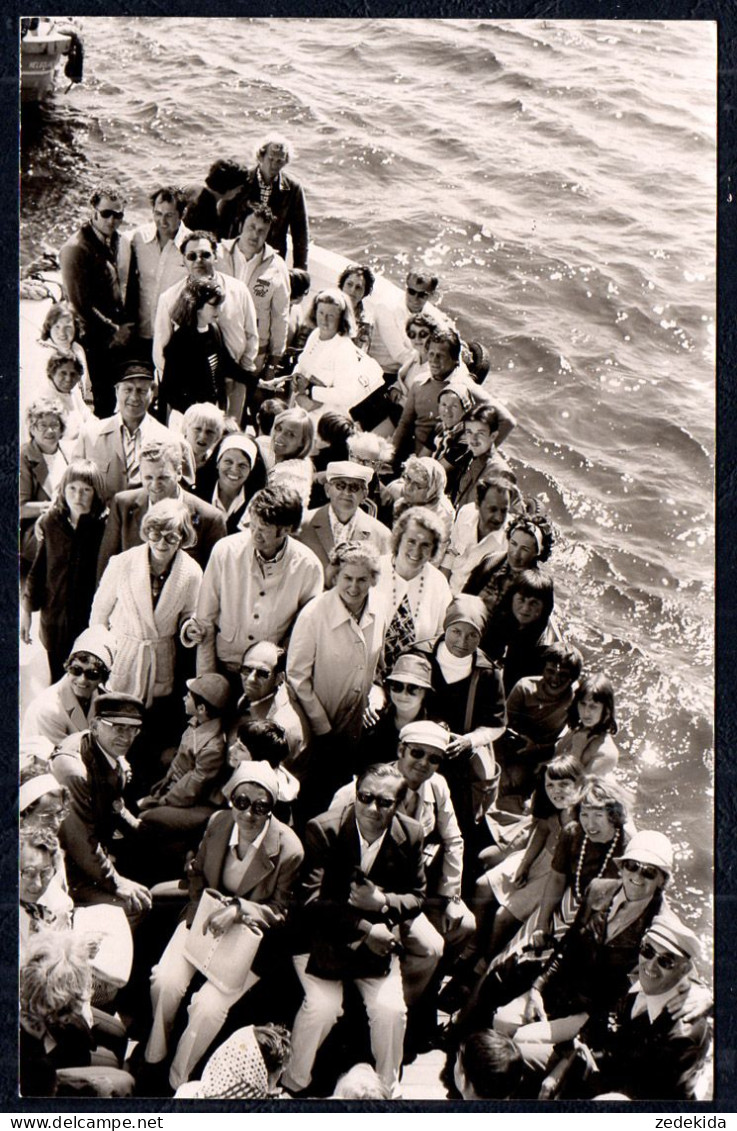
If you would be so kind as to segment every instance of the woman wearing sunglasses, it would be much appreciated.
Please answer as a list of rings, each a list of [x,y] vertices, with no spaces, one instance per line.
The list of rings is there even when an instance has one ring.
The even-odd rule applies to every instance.
[[[86,630],[76,639],[65,665],[65,672],[62,678],[39,693],[29,706],[23,719],[22,734],[24,738],[42,735],[56,746],[68,735],[87,730],[89,708],[106,681],[112,668],[114,657],[113,641],[106,629],[98,626]]]
[[[304,851],[296,834],[272,814],[279,793],[275,771],[265,762],[242,761],[222,790],[230,807],[212,816],[196,856],[187,870],[190,901],[179,924],[152,975],[153,1026],[145,1052],[146,1063],[163,1065],[167,1058],[169,1040],[176,1013],[197,970],[185,956],[187,940],[204,889],[214,889],[225,897],[221,908],[214,912],[204,924],[204,930],[218,937],[238,923],[250,921],[266,934],[283,924]],[[232,1005],[259,979],[253,969],[241,991],[226,993],[208,981],[193,995],[188,1010],[188,1023],[175,1052],[168,1076],[171,1087],[175,1089],[188,1080],[192,1071],[222,1027]],[[255,961],[256,972],[263,969],[266,948],[262,945]]]
[[[109,682],[110,690],[134,695],[150,707],[154,700],[171,696],[174,686],[176,643],[180,628],[194,614],[202,576],[201,567],[184,551],[195,544],[196,538],[188,508],[176,499],[165,499],[148,508],[141,524],[142,544],[111,558],[102,577],[92,606],[90,625],[103,625],[111,630],[117,649]]]

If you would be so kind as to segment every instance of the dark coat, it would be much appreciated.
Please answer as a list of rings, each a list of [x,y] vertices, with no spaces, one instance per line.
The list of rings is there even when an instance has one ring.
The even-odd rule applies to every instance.
[[[421,824],[402,814],[395,813],[370,873],[370,880],[385,892],[388,911],[385,915],[363,911],[349,906],[350,886],[360,865],[360,844],[353,804],[340,811],[324,813],[307,823],[305,835],[305,857],[301,890],[302,913],[299,919],[311,946],[307,972],[331,980],[383,976],[388,972],[390,958],[374,954],[364,943],[352,948],[362,937],[358,921],[384,922],[390,927],[419,915],[425,898],[426,884],[422,853],[423,839]],[[304,934],[298,937],[298,943],[304,952]]]
[[[120,237],[115,232],[108,246],[95,235],[90,222],[84,224],[60,249],[59,256],[64,288],[71,304],[82,323],[82,343],[100,347],[109,343],[119,325],[125,321],[117,260]]]
[[[148,496],[144,488],[117,492],[111,503],[97,562],[97,577],[99,581],[111,557],[141,544],[140,524],[148,508]],[[186,551],[201,567],[204,571],[215,543],[226,535],[226,525],[224,515],[214,507],[198,498],[195,494],[182,490],[181,497],[189,511],[197,537],[197,543]]]
[[[164,348],[164,368],[158,396],[159,410],[162,414],[167,406],[184,414],[192,404],[213,403],[224,409],[227,405],[226,378],[242,380],[243,372],[225,346],[219,326],[211,325],[205,334],[189,327],[176,327]],[[210,353],[217,355],[218,362],[214,375],[210,365]]]
[[[287,233],[292,234],[293,264],[295,268],[307,270],[309,243],[309,230],[306,204],[303,190],[299,183],[281,170],[278,183],[272,185],[268,203],[275,217],[268,234],[268,243],[285,259],[287,251]],[[251,205],[261,201],[261,191],[255,167],[248,172],[243,191],[237,198],[238,232],[241,227]]]
[[[53,494],[53,489],[50,483],[46,456],[32,439],[21,447],[19,466],[19,503],[22,508],[24,503],[51,501]],[[32,562],[38,548],[34,533],[36,518],[21,519],[21,553],[28,562]]]

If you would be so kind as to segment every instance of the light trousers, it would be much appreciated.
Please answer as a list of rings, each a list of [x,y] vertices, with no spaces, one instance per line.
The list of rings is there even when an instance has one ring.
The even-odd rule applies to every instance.
[[[343,1012],[343,983],[314,976],[306,972],[309,954],[295,956],[293,962],[305,994],[304,1000],[295,1020],[292,1032],[292,1057],[281,1081],[291,1091],[301,1091],[309,1085],[317,1052]],[[364,1002],[369,1021],[371,1045],[377,1073],[393,1097],[397,1096],[406,1024],[406,1013],[399,960],[392,956],[389,974],[385,977],[356,978],[355,982]]]
[[[148,1063],[159,1063],[166,1058],[172,1026],[180,1004],[197,970],[184,954],[188,934],[185,922],[181,922],[177,927],[159,963],[151,970],[151,991],[154,1020],[144,1057]],[[251,973],[244,989],[225,994],[208,981],[193,995],[188,1010],[188,1023],[179,1041],[169,1074],[170,1085],[175,1089],[188,1080],[192,1071],[222,1027],[230,1009],[258,979]]]

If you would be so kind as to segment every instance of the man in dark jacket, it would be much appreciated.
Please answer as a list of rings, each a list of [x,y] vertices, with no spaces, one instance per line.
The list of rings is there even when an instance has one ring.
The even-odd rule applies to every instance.
[[[117,870],[115,857],[125,850],[125,839],[131,832],[123,797],[129,771],[127,755],[142,726],[144,707],[139,699],[123,693],[106,693],[98,696],[90,710],[90,729],[65,738],[49,761],[52,773],[69,792],[70,807],[60,829],[60,841],[65,853],[69,888],[75,903],[83,905],[110,904],[122,906],[133,924],[151,907],[151,895],[146,887],[124,876]]]
[[[178,498],[186,505],[198,540],[187,551],[204,571],[215,543],[226,534],[225,516],[213,506],[181,488],[183,466],[181,445],[177,442],[167,443],[156,440],[144,444],[141,449],[140,462],[141,488],[118,492],[112,500],[98,559],[97,576],[99,581],[111,557],[135,546],[141,545],[140,525],[149,507],[165,498]]]
[[[396,811],[407,789],[407,782],[394,765],[371,765],[358,777],[355,803],[341,811],[324,813],[307,824],[300,928],[309,941],[309,953],[296,954],[294,964],[306,995],[295,1020],[292,1037],[293,1054],[283,1082],[293,1094],[308,1088],[316,1053],[342,1013],[343,981],[354,980],[364,1001],[369,1020],[372,1050],[379,1076],[393,1097],[397,1097],[406,1019],[400,967],[397,953],[398,925],[420,914],[425,896],[422,829],[419,823]]]
[[[300,184],[282,171],[291,158],[290,144],[280,136],[272,135],[263,141],[256,153],[257,165],[248,171],[243,189],[236,202],[236,210],[241,221],[245,218],[254,202],[268,205],[274,215],[267,242],[285,259],[287,252],[287,234],[291,235],[294,268],[308,270],[309,228],[306,204],[303,190]]]
[[[103,419],[115,411],[114,387],[109,375],[111,371],[109,352],[127,346],[134,328],[126,319],[124,311],[124,286],[130,252],[128,243],[121,241],[118,231],[124,216],[124,196],[116,185],[102,185],[94,189],[90,199],[90,219],[61,247],[59,255],[63,285],[70,302],[82,325],[81,343],[85,350],[92,389],[96,416]]]

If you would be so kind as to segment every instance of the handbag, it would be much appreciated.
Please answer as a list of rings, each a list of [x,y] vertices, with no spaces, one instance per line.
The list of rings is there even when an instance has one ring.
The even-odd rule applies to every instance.
[[[210,915],[229,903],[229,899],[215,889],[207,888],[202,893],[193,922],[188,932],[184,950],[184,957],[217,988],[224,993],[245,992],[251,971],[251,967],[264,934],[256,924],[249,922],[237,922],[217,938],[209,932],[203,933],[203,927]]]

